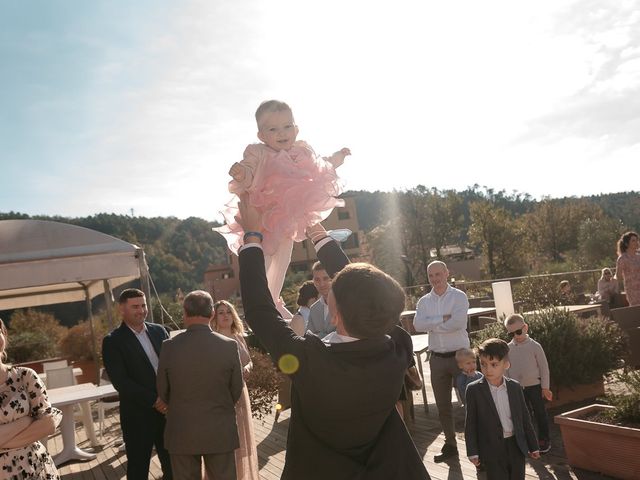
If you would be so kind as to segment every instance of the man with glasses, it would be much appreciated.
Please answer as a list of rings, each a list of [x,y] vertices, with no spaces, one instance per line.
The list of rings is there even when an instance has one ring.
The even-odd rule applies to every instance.
[[[467,315],[469,304],[466,294],[448,284],[449,272],[445,263],[440,261],[434,261],[427,266],[427,274],[432,290],[418,301],[414,321],[416,332],[429,332],[430,370],[431,382],[442,428],[445,435],[445,442],[440,454],[433,457],[436,463],[458,456],[455,432],[452,399],[452,387],[460,371],[455,358],[456,351],[463,348],[469,348],[470,343],[467,331]]]
[[[504,323],[509,335],[512,339],[509,343],[509,353],[510,367],[508,371],[508,376],[518,381],[523,388],[526,402],[530,412],[533,416],[538,427],[539,451],[543,454],[549,452],[551,447],[550,442],[548,420],[544,400],[551,401],[553,396],[550,388],[550,375],[548,363],[542,346],[528,336],[528,326],[520,314],[512,314],[506,318]]]

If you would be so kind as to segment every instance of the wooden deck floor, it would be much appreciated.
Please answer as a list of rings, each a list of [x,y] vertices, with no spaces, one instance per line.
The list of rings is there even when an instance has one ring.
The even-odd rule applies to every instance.
[[[476,474],[475,467],[466,459],[463,433],[464,423],[462,408],[458,407],[456,427],[458,435],[458,446],[462,455],[459,460],[441,464],[434,463],[433,458],[440,450],[444,442],[439,423],[428,379],[428,364],[424,364],[424,371],[427,376],[428,394],[430,405],[429,414],[425,413],[421,393],[414,391],[415,413],[415,422],[409,425],[415,443],[433,480],[486,479],[484,474]],[[112,410],[107,420],[103,445],[93,450],[98,456],[93,461],[68,463],[58,468],[64,480],[115,480],[126,479],[126,455],[118,450],[121,440],[121,436],[117,410]],[[287,430],[289,422],[289,411],[281,413],[278,424],[274,424],[274,417],[270,416],[262,420],[254,420],[260,468],[260,476],[262,480],[275,480],[280,478],[284,463]],[[571,468],[566,462],[558,428],[552,423],[551,430],[553,447],[550,453],[537,460],[528,460],[526,480],[538,479],[581,480],[605,480],[610,477]],[[76,424],[76,434],[81,448],[92,451],[81,425]],[[149,478],[158,480],[162,478],[159,462],[154,455]],[[50,452],[54,454],[61,449],[61,438],[59,433],[50,439],[48,447]]]

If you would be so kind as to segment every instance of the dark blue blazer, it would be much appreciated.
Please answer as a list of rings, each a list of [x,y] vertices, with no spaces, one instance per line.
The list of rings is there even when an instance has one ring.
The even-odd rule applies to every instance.
[[[239,256],[241,289],[246,321],[275,361],[287,353],[297,359],[297,370],[292,375],[292,403],[285,462],[281,479],[382,480],[394,479],[421,480],[428,479],[429,475],[405,426],[395,408],[404,380],[405,373],[412,360],[413,352],[411,339],[407,332],[396,326],[388,336],[326,346],[316,335],[297,336],[280,317],[267,286],[263,253],[261,249],[252,247],[242,250]],[[347,264],[348,260],[336,242],[330,242],[320,249],[317,255],[331,276]]]
[[[467,385],[465,400],[466,411],[465,428],[465,438],[468,457],[479,455],[480,462],[497,460],[499,453],[504,451],[503,444],[504,440],[502,424],[486,378],[482,378]],[[539,450],[537,439],[525,401],[522,386],[515,380],[505,377],[515,437],[520,450],[525,457],[531,452]]]
[[[120,396],[121,417],[125,418],[138,412],[151,410],[158,397],[156,387],[156,374],[144,350],[135,335],[127,325],[123,323],[104,338],[102,349],[104,364],[110,379]],[[163,326],[145,322],[149,337],[156,353],[159,358],[162,342],[169,337],[167,332]]]

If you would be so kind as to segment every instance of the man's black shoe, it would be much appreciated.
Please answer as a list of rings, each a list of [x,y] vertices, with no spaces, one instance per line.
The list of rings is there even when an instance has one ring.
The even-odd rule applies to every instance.
[[[434,456],[434,462],[439,463],[446,461],[448,459],[458,456],[458,452],[457,448],[448,444],[446,444],[442,447],[441,454]]]

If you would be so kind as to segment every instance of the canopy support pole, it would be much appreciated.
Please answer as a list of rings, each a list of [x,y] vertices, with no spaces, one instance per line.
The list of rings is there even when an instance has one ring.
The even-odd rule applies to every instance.
[[[100,380],[100,362],[98,357],[95,331],[94,324],[91,299],[88,287],[85,284],[84,289],[85,293],[88,318],[90,325],[92,341],[93,355],[94,363],[96,367],[95,378],[95,384],[99,386]]]
[[[114,312],[113,314],[114,300],[113,293],[110,286],[108,279],[103,279],[103,285],[105,300],[106,309],[109,331],[112,331],[114,328]]]

